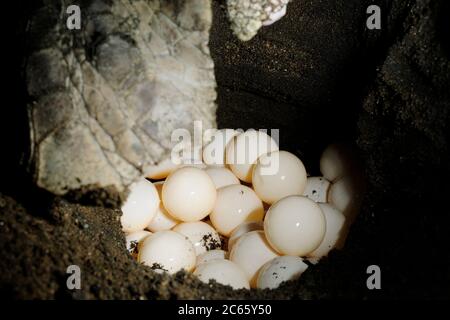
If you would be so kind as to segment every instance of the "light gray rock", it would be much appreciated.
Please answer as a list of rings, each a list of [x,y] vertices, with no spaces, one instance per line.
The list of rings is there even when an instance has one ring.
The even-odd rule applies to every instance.
[[[202,120],[204,128],[215,128],[215,86],[214,67],[208,47],[209,31],[212,21],[211,5],[210,0],[117,0],[107,1],[96,0],[84,1],[81,6],[82,20],[82,30],[68,30],[66,26],[66,7],[73,3],[57,0],[46,0],[41,7],[37,8],[29,24],[30,50],[26,65],[26,83],[30,101],[28,108],[31,142],[30,166],[36,184],[56,194],[63,194],[68,191],[90,185],[101,187],[114,185],[118,191],[124,191],[128,185],[144,174],[151,167],[169,156],[172,145],[170,139],[173,129],[184,128],[193,131],[193,120]]]

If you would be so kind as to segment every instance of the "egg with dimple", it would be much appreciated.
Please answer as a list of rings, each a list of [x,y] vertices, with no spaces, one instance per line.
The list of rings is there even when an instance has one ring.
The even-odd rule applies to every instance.
[[[187,237],[174,231],[160,231],[148,236],[144,241],[140,247],[138,257],[138,261],[150,267],[155,270],[162,270],[167,272],[173,274],[181,270],[192,271],[196,263],[196,256],[194,247]]]
[[[268,262],[260,269],[257,280],[257,288],[262,289],[274,289],[279,287],[283,282],[288,281],[296,280],[307,270],[308,266],[300,257],[294,256],[281,256],[274,259]]]
[[[180,222],[172,217],[170,215],[164,207],[164,206],[161,200],[155,216],[147,227],[147,229],[153,232],[168,230],[172,229],[176,225]],[[154,185],[156,188],[161,199],[162,197],[162,192],[163,182],[155,182]]]
[[[196,221],[203,219],[211,212],[215,204],[217,196],[215,185],[207,173],[203,170],[192,167],[183,167],[170,174],[163,185],[162,194],[163,205],[169,214],[176,219],[187,222]]]
[[[223,250],[219,249],[213,249],[215,250],[211,250],[197,256],[197,260],[196,264],[197,266],[203,263],[209,262],[210,261],[217,260],[226,259],[227,255],[227,252]]]
[[[150,223],[156,214],[157,209],[159,205],[160,199],[157,191],[154,185],[146,179],[141,179],[141,180],[131,185],[129,194],[121,209],[122,211],[122,215],[120,219],[123,232],[130,233],[142,230]]]
[[[142,230],[143,231],[139,231],[128,234],[125,238],[126,242],[126,245],[127,249],[132,256],[137,256],[139,249],[142,244],[143,240],[148,236],[152,234],[152,233],[148,231]]]
[[[231,251],[236,241],[243,235],[251,231],[262,230],[263,230],[263,223],[262,221],[259,221],[255,222],[245,222],[241,224],[232,231],[228,240],[228,250]]]
[[[249,283],[244,272],[234,263],[228,260],[221,259],[219,260],[214,260],[204,263],[200,264],[196,269],[194,273],[201,281],[207,283],[211,280],[214,280],[218,283],[231,286],[234,289],[250,289]]]
[[[234,136],[238,135],[240,132],[233,129],[221,129],[212,135],[210,142],[203,148],[203,160],[206,165],[223,167],[225,164],[225,152],[227,144],[232,140]]]
[[[305,189],[303,193],[303,195],[316,202],[323,203],[327,202],[328,192],[331,184],[330,183],[326,178],[322,177],[308,177],[307,180]]]
[[[187,237],[191,242],[194,246],[197,255],[199,255],[206,252],[206,251],[221,248],[221,240],[217,231],[208,224],[201,221],[195,222],[187,222],[181,223],[174,227],[172,230],[177,232]]]
[[[211,167],[206,169],[205,170],[208,175],[209,175],[216,187],[218,189],[225,186],[236,184],[240,184],[239,180],[229,169],[225,168],[219,168]]]
[[[341,234],[345,221],[345,217],[340,211],[329,204],[325,203],[319,203],[320,208],[324,214],[326,222],[326,230],[324,238],[318,248],[317,248],[312,252],[308,254],[308,260],[314,263],[317,263],[319,259],[327,255],[335,246],[342,234]]]
[[[286,151],[275,151],[261,156],[258,160],[254,168],[252,178],[253,187],[258,196],[265,202],[271,204],[285,197],[292,195],[302,195],[305,189],[307,181],[307,174],[304,166],[301,160],[293,154]]]
[[[251,188],[243,185],[230,185],[225,187],[218,189],[217,200],[215,205],[210,215],[210,219],[213,225],[219,233],[225,236],[229,236],[234,229],[242,223],[249,221],[261,221],[264,215],[264,211],[262,202]]]
[[[318,204],[311,200],[303,196],[289,196],[277,202],[271,206],[266,215],[264,221],[264,231],[268,241],[276,251],[285,255],[300,256],[304,256],[317,248],[324,238],[326,229],[326,223],[324,215]]]
[[[251,129],[234,137],[228,144],[226,150],[226,162],[234,174],[241,180],[248,183],[252,183],[252,176],[253,166],[261,155],[278,150],[278,146],[275,140],[264,132]]]
[[[259,270],[264,264],[278,256],[277,252],[274,251],[266,239],[263,231],[251,231],[241,236],[234,245],[230,253],[230,260],[234,262],[243,269],[251,286],[256,287],[256,280]]]

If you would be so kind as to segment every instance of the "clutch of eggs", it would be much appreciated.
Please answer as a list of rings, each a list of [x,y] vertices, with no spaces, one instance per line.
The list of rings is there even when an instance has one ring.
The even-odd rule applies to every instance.
[[[121,225],[126,235],[126,246],[131,256],[157,272],[175,273],[182,270],[193,273],[199,280],[207,283],[212,280],[235,289],[264,288],[275,289],[286,281],[298,279],[308,268],[305,259],[315,265],[333,249],[343,247],[350,226],[360,209],[363,187],[361,171],[355,156],[347,146],[335,144],[326,148],[320,159],[321,176],[309,176],[302,162],[296,155],[279,149],[277,143],[265,133],[254,130],[242,132],[231,129],[220,129],[208,140],[203,149],[203,164],[194,166],[184,165],[172,165],[170,160],[165,160],[149,170],[147,178],[161,180],[153,183],[144,178],[131,186],[129,195],[122,207]]]

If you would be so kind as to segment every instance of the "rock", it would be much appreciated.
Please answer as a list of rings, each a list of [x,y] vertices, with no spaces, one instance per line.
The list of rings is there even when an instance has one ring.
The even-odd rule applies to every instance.
[[[82,29],[78,30],[66,30],[64,2],[50,0],[35,8],[31,17],[28,35],[32,39],[25,69],[27,90],[30,100],[28,108],[31,143],[30,166],[36,185],[57,194],[63,194],[71,190],[93,185],[100,187],[112,186],[121,192],[151,167],[169,156],[172,145],[171,134],[174,129],[184,128],[193,131],[193,120],[202,120],[204,129],[215,127],[215,88],[214,65],[209,53],[208,42],[212,18],[209,0],[169,1],[109,1],[93,0],[84,2],[80,9],[82,14]]]

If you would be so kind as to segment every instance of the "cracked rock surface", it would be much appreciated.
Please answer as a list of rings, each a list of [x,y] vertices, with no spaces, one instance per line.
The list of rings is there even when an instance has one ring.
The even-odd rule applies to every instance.
[[[214,65],[209,53],[208,42],[212,16],[209,0],[169,1],[148,0],[128,1],[123,0],[111,1],[93,0],[80,2],[82,30],[67,30],[65,9],[72,3],[65,1],[48,0],[36,5],[29,21],[29,55],[26,60],[25,75],[29,99],[28,110],[31,141],[30,164],[37,185],[56,194],[61,194],[90,185],[101,187],[114,186],[118,191],[122,191],[155,164],[168,157],[172,144],[170,139],[172,131],[179,128],[193,129],[193,120],[201,120],[205,128],[215,127],[215,90]]]

